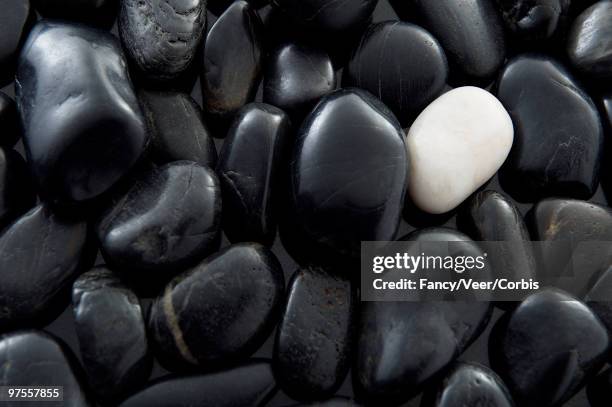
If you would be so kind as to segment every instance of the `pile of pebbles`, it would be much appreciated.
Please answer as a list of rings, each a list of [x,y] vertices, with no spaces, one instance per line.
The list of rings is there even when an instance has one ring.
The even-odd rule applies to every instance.
[[[587,282],[576,298],[560,288],[546,288],[518,303],[456,302],[359,302],[360,241],[459,241],[474,250],[474,241],[612,241],[608,144],[612,131],[612,0],[555,0],[0,0],[0,197],[0,386],[63,386],[63,406],[248,406],[605,407],[612,405],[611,337],[612,301],[612,248],[590,253],[584,272]],[[523,247],[507,256],[504,266],[526,278],[539,276],[533,253]]]

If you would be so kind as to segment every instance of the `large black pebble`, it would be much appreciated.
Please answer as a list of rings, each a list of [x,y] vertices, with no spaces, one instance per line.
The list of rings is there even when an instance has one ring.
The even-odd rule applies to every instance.
[[[221,193],[217,177],[211,169],[189,161],[177,161],[158,168],[144,174],[130,188],[127,193],[117,200],[99,219],[96,229],[103,256],[109,265],[126,275],[133,277],[145,284],[158,278],[166,282],[172,277],[198,262],[218,248],[221,223]]]
[[[203,71],[201,78],[204,112],[222,122],[229,120],[243,106],[254,99],[260,79],[263,63],[263,25],[259,16],[253,6],[243,0],[238,0],[231,5],[219,18],[208,33],[205,44]]]
[[[106,27],[110,27],[114,22],[118,12],[119,6],[119,0],[32,0],[36,9],[44,18],[69,20]]]
[[[0,229],[26,212],[34,206],[36,202],[36,194],[34,184],[28,167],[21,155],[14,150],[0,148]]]
[[[63,401],[59,402],[48,401],[43,403],[39,402],[38,405],[43,404],[50,407],[86,407],[91,405],[82,383],[82,372],[77,360],[68,347],[58,339],[42,331],[28,330],[14,332],[0,336],[0,386],[57,386],[62,387]],[[29,403],[21,401],[6,404],[10,406],[35,405],[35,402]]]
[[[255,103],[247,105],[238,112],[230,128],[221,152],[217,169],[223,195],[223,227],[226,235],[231,242],[249,241],[269,244],[273,242],[276,231],[276,206],[281,186],[280,181],[287,159],[287,148],[290,144],[291,123],[287,115],[282,111],[272,106],[261,103]]]
[[[0,91],[0,145],[7,147],[11,147],[14,146],[21,136],[22,131],[18,112],[15,101],[11,97]]]
[[[448,74],[448,66],[445,54],[440,44],[430,33],[418,26],[412,24],[399,22],[382,22],[370,26],[364,34],[358,46],[355,50],[343,75],[343,85],[359,87],[368,91],[375,95],[392,110],[402,125],[406,126],[431,102],[443,92]]]
[[[3,0],[1,4],[2,8],[2,13],[0,13],[0,87],[8,84],[14,79],[18,56],[21,48],[31,26],[35,19],[35,14],[30,4],[30,0]]]
[[[97,267],[82,275],[74,282],[72,293],[72,299],[76,334],[78,338],[81,356],[90,387],[100,400],[114,400],[144,385],[151,373],[152,361],[149,351],[143,313],[138,297],[120,281],[118,277],[105,267]]]
[[[66,305],[62,298],[67,291],[88,258],[87,235],[87,223],[63,219],[54,214],[47,206],[39,205],[21,217],[6,229],[0,237],[0,310],[0,332],[15,326],[21,326],[32,321],[56,312],[56,308]]]
[[[489,354],[493,369],[503,378],[518,405],[528,407],[547,407],[560,405],[578,392],[587,381],[598,372],[605,362],[609,345],[608,333],[598,318],[584,303],[561,291],[553,289],[546,289],[528,297],[512,312],[505,315],[497,322],[490,337]]]
[[[188,73],[189,69],[194,62],[202,39],[205,32],[206,20],[206,0],[121,0],[120,11],[118,21],[119,32],[122,43],[127,55],[138,70],[138,74],[153,82],[170,82],[181,78]]]
[[[600,162],[603,150],[603,128],[597,108],[589,96],[584,92],[565,68],[550,57],[529,54],[520,56],[510,61],[501,74],[498,85],[497,95],[512,117],[515,130],[514,145],[502,171],[502,185],[518,200],[533,201],[546,196],[566,196],[588,200],[598,187]]]
[[[42,194],[46,200],[74,203],[90,200],[107,191],[135,164],[146,146],[147,138],[145,124],[128,75],[126,62],[117,40],[109,33],[79,25],[43,20],[32,29],[20,58],[16,87],[17,100],[25,132],[24,143],[29,162]]]
[[[217,152],[214,145],[213,136],[203,119],[201,109],[191,96],[183,93],[163,91],[142,91],[139,96],[144,115],[147,120],[151,143],[152,157],[155,162],[162,164],[174,161],[189,160],[211,168],[215,167],[217,159]]]
[[[157,349],[158,357],[166,367],[174,370],[197,366],[210,367],[232,363],[247,357],[265,341],[277,321],[283,299],[284,279],[281,265],[271,251],[259,244],[238,244],[226,248],[176,278],[167,285],[163,293],[153,305],[150,318],[150,332]]]
[[[418,22],[436,37],[442,45],[448,58],[451,70],[451,77],[454,82],[472,81],[481,82],[491,79],[502,66],[506,54],[503,24],[493,0],[439,0],[435,1],[427,0],[414,0],[413,5],[415,14]]]
[[[512,35],[521,41],[538,41],[550,39],[556,34],[565,21],[565,17],[569,11],[570,0],[496,0],[501,11],[504,22]]]
[[[304,44],[288,42],[280,45],[273,50],[267,62],[264,76],[263,101],[284,110],[296,120],[301,120],[314,106],[321,98],[332,91],[336,84],[336,75],[329,55],[323,50]]]
[[[612,368],[609,368],[596,376],[587,386],[587,394],[591,407],[609,407],[610,401],[612,398]]]
[[[320,400],[332,396],[340,386],[349,370],[356,299],[351,290],[351,284],[348,279],[332,275],[327,270],[311,268],[297,271],[290,281],[284,314],[278,328],[275,345],[273,364],[278,383],[285,393],[298,400]]]
[[[296,224],[294,232],[304,237],[307,242],[313,243],[315,250],[343,256],[357,257],[360,250],[361,241],[392,241],[396,234],[403,206],[408,174],[408,160],[404,142],[404,133],[392,113],[379,101],[367,92],[356,89],[343,89],[334,92],[324,98],[306,119],[298,133],[291,162],[291,195]]]
[[[189,376],[169,376],[156,381],[123,402],[119,407],[165,407],[169,406],[178,407],[256,407],[263,406],[275,393],[276,387],[270,363],[262,361],[252,361],[250,363],[219,372]]]
[[[421,407],[456,407],[460,406],[507,407],[514,407],[515,405],[507,388],[497,374],[488,368],[479,364],[459,362],[444,376],[439,384],[425,393],[422,400]]]

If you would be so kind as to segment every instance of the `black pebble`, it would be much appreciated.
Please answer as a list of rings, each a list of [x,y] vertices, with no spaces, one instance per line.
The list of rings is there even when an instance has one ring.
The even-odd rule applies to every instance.
[[[38,12],[45,18],[71,20],[88,24],[97,25],[108,28],[113,24],[117,15],[119,4],[119,0],[31,0]]]
[[[221,152],[217,169],[223,196],[223,226],[226,235],[231,242],[249,241],[270,244],[274,241],[276,230],[276,206],[281,186],[280,181],[287,159],[286,155],[289,144],[291,125],[288,116],[282,111],[272,106],[261,103],[253,103],[247,105],[238,112],[230,128]]]
[[[517,199],[525,201],[534,201],[545,196],[564,196],[587,199],[593,195],[598,185],[600,163],[603,150],[603,130],[599,114],[594,103],[564,67],[549,57],[529,54],[520,56],[510,61],[501,74],[498,85],[497,95],[512,117],[515,130],[514,145],[502,171],[501,185]]]
[[[565,15],[569,12],[570,0],[496,0],[500,8],[505,25],[513,36],[522,41],[538,41],[552,38],[557,32],[564,21]]]
[[[169,284],[153,305],[150,318],[150,332],[157,348],[159,358],[168,369],[177,370],[199,365],[207,368],[235,362],[249,356],[266,340],[277,320],[283,298],[284,278],[281,266],[272,252],[260,245],[254,244],[238,244],[226,248],[205,260],[201,264],[177,277]]]
[[[168,163],[174,161],[189,160],[214,169],[217,159],[217,152],[215,148],[213,137],[203,119],[201,109],[193,99],[187,94],[177,92],[159,91],[142,91],[139,96],[144,115],[147,120],[151,143],[152,156],[154,161],[160,164]]]
[[[117,40],[109,33],[79,25],[43,20],[33,28],[20,58],[16,87],[17,101],[25,131],[24,143],[30,165],[44,199],[66,203],[79,203],[96,197],[108,190],[135,164],[146,146],[147,136],[144,121],[128,75],[126,63]]]
[[[19,153],[14,150],[0,148],[0,228],[5,226],[30,209],[36,204],[36,195],[33,181],[26,163]]]
[[[445,54],[440,44],[430,33],[418,26],[412,24],[399,22],[384,22],[371,25],[364,34],[343,75],[343,85],[359,87],[368,91],[375,95],[393,111],[402,125],[406,126],[431,102],[443,92],[448,74],[448,66]]]
[[[0,87],[7,85],[14,80],[17,61],[21,47],[27,35],[32,24],[35,20],[35,14],[30,4],[30,0],[11,0],[2,2],[2,11],[0,14]]]
[[[97,267],[78,278],[73,286],[72,299],[76,332],[79,343],[81,356],[91,390],[102,400],[113,400],[144,385],[151,373],[152,361],[149,351],[143,314],[138,297],[120,281],[118,277],[105,267]]]
[[[612,368],[608,368],[608,369],[599,374],[591,381],[587,387],[587,394],[591,407],[609,407],[610,401],[612,398]]]
[[[351,282],[347,279],[332,275],[325,270],[312,268],[296,271],[289,284],[285,311],[277,331],[274,353],[273,365],[279,385],[285,393],[298,400],[319,400],[332,396],[340,386],[349,370],[353,330],[354,310],[356,306],[355,297],[351,291]]]
[[[0,145],[7,147],[13,147],[20,138],[22,133],[19,115],[14,100],[4,93],[0,91]]]

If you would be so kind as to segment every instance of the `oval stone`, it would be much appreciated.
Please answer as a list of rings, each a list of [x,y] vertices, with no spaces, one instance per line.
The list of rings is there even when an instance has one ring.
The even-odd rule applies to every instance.
[[[506,54],[503,27],[501,18],[492,0],[473,0],[467,1],[445,0],[414,0],[413,5],[417,21],[437,38],[446,52],[451,68],[451,75],[462,80],[487,80],[494,76],[502,65]]]
[[[100,244],[102,253],[107,263],[127,276],[144,278],[144,281],[159,279],[165,282],[182,270],[195,264],[218,248],[221,222],[221,192],[217,178],[213,171],[196,163],[185,161],[171,163],[153,170],[145,174],[101,216],[96,227],[96,231]]]
[[[277,331],[274,353],[274,369],[279,384],[285,393],[298,400],[315,400],[324,399],[333,395],[340,386],[349,370],[354,318],[354,311],[356,304],[355,296],[351,293],[351,282],[347,279],[335,276],[325,270],[312,268],[296,271],[289,284],[287,301],[282,319]]]
[[[448,67],[446,57],[440,44],[430,33],[418,26],[407,23],[388,21],[371,25],[363,35],[349,62],[348,66],[343,75],[343,85],[359,87],[368,91],[375,95],[392,110],[403,126],[407,126],[425,107],[443,92],[448,74]]]
[[[144,77],[156,82],[164,82],[176,80],[186,73],[194,61],[205,30],[206,22],[206,0],[122,0],[118,20],[119,33],[124,48],[129,59]]]
[[[423,397],[421,407],[442,407],[473,406],[500,407],[514,407],[515,405],[509,392],[505,385],[495,372],[484,366],[474,363],[467,363],[459,362],[451,369],[434,389],[426,392]]]
[[[32,24],[35,20],[35,14],[30,4],[30,0],[21,0],[15,1],[2,1],[2,12],[0,15],[0,87],[4,86],[13,81],[15,74],[19,52]]]
[[[200,365],[209,367],[232,363],[249,356],[265,341],[276,323],[283,299],[284,283],[283,271],[279,262],[271,251],[258,244],[237,244],[226,248],[208,258],[197,266],[177,277],[167,285],[163,293],[153,305],[150,317],[150,333],[158,351],[158,356],[165,366],[174,370]]]
[[[217,155],[212,134],[203,120],[201,108],[197,104],[188,94],[173,92],[143,91],[139,96],[144,115],[147,120],[151,143],[152,156],[154,161],[160,164],[164,164],[174,161],[189,160],[212,168],[216,167]]]
[[[14,150],[0,148],[0,229],[13,221],[33,207],[36,203],[36,194],[34,184],[30,173],[26,163],[19,153]]]
[[[263,101],[280,108],[299,121],[309,112],[320,99],[334,89],[336,84],[336,75],[329,56],[325,51],[310,46],[297,43],[284,43],[274,49],[267,62],[264,76]]]
[[[205,42],[203,72],[201,78],[204,111],[215,118],[228,121],[243,106],[254,99],[259,83],[263,58],[263,25],[257,13],[250,4],[243,0],[238,0],[233,3],[218,19],[209,32]]]
[[[603,150],[603,129],[597,109],[590,97],[583,91],[564,67],[549,57],[534,55],[523,55],[512,60],[504,69],[499,79],[497,95],[511,115],[515,129],[515,142],[507,163],[502,173],[502,185],[517,199],[531,201],[547,196],[568,196],[587,200],[593,195],[598,185],[600,161]]]
[[[569,12],[570,0],[497,0],[505,25],[516,38],[521,40],[530,41],[546,40],[552,37],[557,31],[564,19],[565,15]]]
[[[202,375],[182,376],[168,376],[155,381],[147,387],[121,403],[119,407],[164,407],[168,406],[179,407],[207,406],[216,407],[262,406],[272,397],[276,390],[276,385],[270,364],[264,361],[253,361],[247,364],[221,371]]]
[[[526,407],[547,407],[560,405],[580,390],[587,380],[596,374],[605,362],[609,344],[609,337],[605,328],[593,312],[582,302],[561,291],[554,289],[546,289],[528,297],[512,312],[507,314],[498,321],[494,328],[490,338],[489,350],[492,366],[496,372],[500,374],[511,391],[517,404]]]
[[[612,1],[600,1],[586,10],[576,18],[569,33],[567,47],[568,55],[571,63],[574,68],[591,79],[612,82]]]
[[[0,336],[0,386],[55,386],[62,387],[63,400],[60,404],[66,407],[86,407],[92,405],[81,382],[81,370],[75,357],[67,346],[58,339],[42,331],[29,330],[15,332]],[[9,401],[8,405],[12,406],[16,403]]]
[[[336,91],[325,97],[305,120],[298,134],[291,163],[292,199],[300,234],[321,247],[344,256],[358,256],[361,241],[391,240],[395,237],[402,211],[408,173],[408,162],[402,130],[391,112],[369,93],[356,89],[344,89]]]
[[[37,23],[29,36],[19,62],[16,91],[18,104],[25,131],[24,143],[30,165],[44,199],[69,203],[82,202],[96,197],[109,189],[133,166],[143,151],[147,141],[145,125],[129,79],[125,60],[118,43],[111,34],[79,25],[47,21]]]
[[[87,239],[87,223],[71,221],[59,217],[44,205],[38,205],[5,229],[0,237],[0,312],[0,332],[17,325],[21,326],[55,313],[60,306],[65,306],[63,298],[82,266],[88,251],[86,247]]]
[[[108,27],[112,26],[115,20],[119,6],[119,0],[32,0],[35,7],[40,14],[45,18],[71,20],[88,24],[99,25],[104,27]]]
[[[261,103],[253,103],[246,106],[238,112],[230,128],[221,152],[217,172],[219,176],[223,197],[223,226],[226,235],[231,242],[247,241],[264,243],[269,245],[273,242],[276,231],[276,217],[275,204],[279,194],[282,167],[286,162],[286,154],[291,128],[290,120],[284,112],[272,106]]]
[[[72,300],[76,333],[78,338],[81,356],[90,387],[99,399],[112,401],[144,385],[151,373],[152,359],[149,352],[142,309],[138,297],[120,281],[118,277],[105,267],[97,267],[80,276],[73,285]]]
[[[608,368],[608,369],[596,376],[589,384],[587,388],[587,394],[591,407],[608,407],[610,399],[612,401],[612,368]]]
[[[514,135],[512,120],[500,102],[488,92],[480,88],[472,87],[462,87],[450,91],[441,96],[428,106],[416,119],[408,132],[407,145],[410,167],[409,191],[413,202],[419,209],[432,214],[439,214],[447,212],[455,208],[492,177],[503,164],[511,149]]]
[[[13,147],[20,138],[22,133],[19,115],[17,109],[16,104],[12,98],[0,91],[0,145],[7,147]]]

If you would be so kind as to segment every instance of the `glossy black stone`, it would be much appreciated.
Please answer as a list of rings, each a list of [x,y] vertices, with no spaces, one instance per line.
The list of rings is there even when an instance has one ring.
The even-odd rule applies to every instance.
[[[612,83],[612,1],[600,1],[586,10],[574,21],[568,37],[567,50],[570,62],[574,68],[591,79]]]
[[[285,393],[298,400],[318,400],[332,396],[340,386],[349,370],[356,299],[351,290],[351,282],[346,278],[334,276],[325,270],[312,268],[296,271],[289,284],[287,302],[281,322],[277,330],[273,363],[278,383]]]
[[[208,33],[205,44],[203,72],[201,78],[204,111],[215,118],[222,120],[228,120],[243,106],[254,99],[259,82],[263,63],[263,25],[256,11],[250,4],[242,0],[233,3],[219,18]]]
[[[81,356],[90,386],[100,400],[113,400],[144,385],[151,373],[152,359],[149,352],[142,309],[138,297],[120,281],[118,277],[105,267],[97,267],[78,278],[73,285],[72,298],[76,333],[78,338]]]
[[[117,15],[119,4],[119,0],[32,0],[35,8],[44,18],[71,20],[88,24],[99,25],[105,27],[111,26],[114,22]]]
[[[283,109],[295,119],[300,120],[309,112],[320,99],[335,88],[336,82],[336,75],[329,56],[326,52],[320,49],[298,43],[284,43],[275,48],[267,62],[264,76],[263,101]]]
[[[276,387],[270,363],[262,361],[254,361],[231,369],[203,375],[183,376],[167,376],[151,384],[147,387],[124,401],[119,407],[163,407],[167,406],[180,407],[191,407],[195,406],[212,407],[254,407],[264,405],[276,391]]]
[[[151,151],[153,160],[160,164],[183,160],[189,160],[212,168],[216,166],[217,154],[212,135],[203,119],[201,109],[189,95],[182,93],[174,92],[142,91],[139,96],[144,115],[147,120],[149,132],[151,139]]]
[[[273,253],[261,245],[253,244],[238,244],[226,248],[205,260],[197,266],[179,276],[167,285],[162,295],[153,305],[150,318],[150,333],[158,351],[158,356],[165,366],[174,370],[200,365],[208,368],[237,361],[247,357],[263,343],[276,323],[283,299],[284,279],[282,268]]]
[[[603,150],[603,129],[597,109],[590,97],[584,92],[565,68],[549,57],[536,55],[523,55],[512,60],[504,69],[499,79],[497,95],[512,117],[515,131],[514,145],[502,171],[502,185],[518,200],[533,201],[546,196],[565,196],[586,199],[593,195],[598,185],[600,163]]]
[[[329,251],[339,255],[356,257],[360,250],[360,241],[386,241],[394,239],[402,212],[408,173],[408,160],[404,143],[404,134],[399,124],[391,112],[369,93],[355,89],[344,89],[336,91],[325,97],[305,120],[297,136],[291,163],[291,197],[295,214],[296,227],[295,232],[303,236],[321,251]]]
[[[591,407],[608,407],[610,400],[612,400],[612,368],[609,368],[598,375],[591,381],[587,387],[587,394]]]
[[[0,86],[4,86],[14,79],[18,56],[24,40],[27,35],[35,16],[29,0],[21,0],[17,1],[2,1],[2,12],[0,15]]]
[[[0,311],[0,332],[15,326],[20,326],[55,312],[57,307],[65,305],[61,300],[82,266],[86,254],[87,226],[85,222],[74,222],[63,219],[54,214],[47,207],[39,205],[21,217],[6,229],[0,237]]]
[[[449,371],[435,388],[426,392],[423,397],[421,407],[446,407],[469,406],[504,407],[514,407],[515,405],[509,392],[505,385],[495,372],[480,364],[459,362]]]
[[[4,149],[0,148],[0,228],[5,226],[27,211],[35,205],[36,201],[36,195],[33,181],[26,163],[19,153],[11,149]]]
[[[119,32],[126,54],[142,76],[152,81],[159,82],[166,82],[178,79],[187,72],[196,59],[196,55],[205,31],[206,21],[206,0],[122,0],[118,21]]]
[[[24,143],[29,162],[42,194],[46,200],[68,203],[82,202],[96,197],[109,189],[134,165],[144,149],[147,139],[144,121],[127,72],[125,59],[115,38],[108,33],[80,25],[47,21],[41,21],[33,28],[21,55],[18,69],[16,90],[17,100],[25,130]]]
[[[514,36],[521,40],[530,41],[536,41],[552,38],[557,31],[564,20],[564,16],[569,12],[570,0],[497,0],[505,25]]]
[[[274,241],[276,230],[276,206],[280,185],[281,172],[285,166],[291,128],[290,120],[284,112],[272,106],[261,103],[254,103],[247,105],[238,112],[229,130],[227,138],[221,151],[217,169],[223,196],[223,227],[226,235],[231,242],[249,241],[270,244]]]
[[[14,146],[21,136],[21,128],[19,115],[14,100],[4,93],[0,91],[0,145],[8,147]]]
[[[431,102],[443,92],[448,74],[448,66],[445,54],[440,44],[430,33],[418,26],[407,23],[389,21],[372,25],[366,30],[343,75],[343,85],[359,87],[368,91],[375,95],[392,110],[402,125],[406,126]]]
[[[144,279],[143,283],[158,278],[166,282],[178,273],[195,264],[218,248],[221,223],[221,192],[216,175],[210,169],[189,161],[178,161],[163,166],[146,173],[120,198],[101,216],[96,227],[96,231],[104,258],[112,267],[126,275]]]
[[[590,377],[596,374],[605,362],[609,343],[608,333],[597,317],[585,304],[561,291],[553,289],[546,289],[530,296],[519,305],[514,311],[503,316],[496,324],[490,338],[489,353],[492,366],[505,382],[513,395],[517,405],[528,407],[544,407],[561,405],[578,391]]]
[[[49,406],[58,405],[69,407],[86,407],[92,405],[86,394],[81,382],[81,370],[75,357],[66,345],[58,339],[42,331],[29,330],[15,332],[0,336],[0,386],[63,386],[63,401],[58,404],[47,402]],[[18,402],[8,402],[8,406],[24,405],[23,401]],[[34,405],[35,401],[31,404],[26,402],[25,405]]]
[[[492,78],[503,64],[506,52],[503,25],[499,12],[496,8],[493,0],[472,0],[468,1],[442,0],[437,1],[423,0],[414,0],[413,6],[419,23],[435,36],[445,50],[451,69],[451,75],[456,81],[471,80],[486,80]]]

